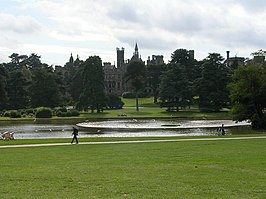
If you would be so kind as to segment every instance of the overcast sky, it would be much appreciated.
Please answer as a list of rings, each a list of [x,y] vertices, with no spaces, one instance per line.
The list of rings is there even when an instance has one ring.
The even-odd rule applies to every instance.
[[[42,62],[57,65],[64,65],[69,59],[71,52],[75,58],[77,53],[83,61],[91,55],[99,55],[104,62],[116,62],[116,48],[125,47],[125,58],[131,58],[136,41],[143,60],[147,60],[148,56],[154,55],[164,55],[166,63],[170,58],[171,54],[174,50],[182,48],[195,50],[195,58],[200,60],[208,56],[208,53],[216,52],[225,57],[225,51],[230,50],[232,56],[250,57],[251,52],[266,48],[266,0],[260,0],[162,0],[147,0],[143,1],[123,0],[0,0],[0,63],[11,61],[8,57],[11,53],[27,54],[36,53],[41,56]]]

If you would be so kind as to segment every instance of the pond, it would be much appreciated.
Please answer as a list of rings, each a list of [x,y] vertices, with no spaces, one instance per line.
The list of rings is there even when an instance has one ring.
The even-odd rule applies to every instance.
[[[79,137],[146,137],[179,136],[189,136],[212,135],[217,135],[217,129],[224,123],[226,134],[237,134],[254,133],[250,126],[250,124],[246,122],[236,123],[229,120],[199,120],[157,119],[134,119],[112,120],[83,121],[79,119],[80,120],[67,120],[53,121],[49,120],[26,122],[0,122],[0,132],[10,131],[15,132],[14,137],[17,139],[26,139],[49,138],[70,138],[72,133],[72,126],[77,125],[79,129]]]

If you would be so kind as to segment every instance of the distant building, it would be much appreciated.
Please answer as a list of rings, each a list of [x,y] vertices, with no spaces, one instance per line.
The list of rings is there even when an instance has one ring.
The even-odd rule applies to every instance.
[[[225,62],[228,67],[231,67],[244,66],[245,62],[245,58],[244,57],[240,57],[234,56],[236,57],[230,57],[230,51],[226,51],[227,56],[227,60],[226,58]]]
[[[151,60],[149,55],[147,62],[147,65],[159,65],[164,64],[163,55],[152,55],[152,59]]]
[[[106,61],[103,65],[104,75],[104,80],[106,93],[110,94],[121,95],[126,89],[126,85],[124,80],[123,77],[126,71],[126,65],[124,61],[122,62],[117,62],[119,67],[114,66],[116,65],[111,65],[111,63],[107,62]]]
[[[120,96],[125,92],[131,92],[130,85],[130,83],[126,82],[124,78],[127,69],[127,65],[132,61],[139,61],[143,62],[140,55],[137,43],[136,42],[134,51],[132,56],[131,59],[125,59],[125,50],[122,46],[122,48],[116,48],[117,57],[116,64],[112,64],[109,62],[104,62],[103,65],[104,76],[105,92],[108,94],[112,94]],[[79,60],[79,56],[78,55],[75,61],[71,52],[71,55],[68,62],[67,62],[63,68],[58,66],[55,67],[57,72],[62,72],[64,78],[68,78],[70,70],[71,71],[75,71],[82,62],[82,61]],[[164,64],[163,56],[161,55],[152,55],[152,59],[148,58],[147,65],[155,65]],[[151,92],[151,89],[147,88],[149,89],[144,89],[148,92]]]
[[[125,60],[125,55],[124,57],[125,49],[123,48],[116,48],[117,56],[116,66],[111,64],[112,63],[107,62],[103,64],[104,76],[105,87],[106,93],[111,94],[120,95],[120,96],[125,92],[131,92],[129,83],[124,80],[124,76],[126,72],[127,68],[127,65],[132,61],[142,61],[139,51],[137,43],[136,42],[132,58],[127,60]],[[153,55],[151,60],[147,60],[147,65],[150,64],[156,65],[157,64],[162,64],[164,63],[162,55]]]

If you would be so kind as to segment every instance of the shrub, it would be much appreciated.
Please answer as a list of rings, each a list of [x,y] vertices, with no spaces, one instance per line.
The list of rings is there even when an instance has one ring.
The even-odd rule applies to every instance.
[[[21,113],[16,110],[11,110],[10,113],[10,118],[21,118]]]
[[[115,95],[109,94],[111,95],[108,95],[107,107],[110,109],[122,109],[124,105],[124,103],[121,99],[121,98]]]
[[[62,115],[62,113],[66,113],[67,112],[67,108],[65,107],[55,107],[52,111],[53,115],[56,116],[61,117]]]
[[[10,117],[10,112],[9,111],[5,111],[3,115],[5,117]]]
[[[24,110],[27,112],[25,113],[30,114],[34,114],[35,111],[33,110],[35,109],[29,108]]]
[[[79,116],[80,114],[80,112],[78,110],[74,109],[70,109],[70,111],[69,109],[67,113],[71,116]]]
[[[52,118],[52,110],[50,108],[46,107],[38,107],[35,115],[36,118]]]
[[[129,92],[124,92],[122,95],[123,98],[135,98],[135,95],[133,93]]]
[[[61,117],[66,117],[79,116],[80,114],[78,110],[74,109],[69,109],[71,110],[67,110],[67,112],[58,111],[56,114],[56,116]]]

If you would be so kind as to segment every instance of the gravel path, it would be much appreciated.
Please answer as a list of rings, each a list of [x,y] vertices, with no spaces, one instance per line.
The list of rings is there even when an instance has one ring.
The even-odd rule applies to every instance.
[[[150,140],[122,141],[117,141],[97,142],[81,142],[77,145],[91,145],[110,144],[122,144],[141,143],[151,143],[170,142],[179,142],[198,141],[211,141],[230,140],[240,140],[259,139],[266,139],[266,136],[259,136],[257,137],[236,137],[232,138],[228,137],[224,138],[201,138],[183,139],[179,139],[159,140]],[[0,146],[0,149],[9,148],[18,148],[35,147],[39,147],[58,146],[65,146],[70,145],[68,146],[75,145],[77,144],[63,143],[52,143],[50,144],[32,144],[14,145],[10,145]]]

